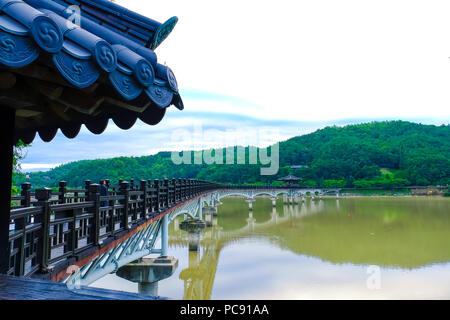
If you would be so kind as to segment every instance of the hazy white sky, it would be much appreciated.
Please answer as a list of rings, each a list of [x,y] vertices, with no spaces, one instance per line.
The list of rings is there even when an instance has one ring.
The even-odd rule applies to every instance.
[[[121,156],[132,156],[153,154],[162,150],[168,151],[182,148],[183,141],[172,141],[177,132],[191,132],[197,124],[223,132],[230,130],[245,132],[265,126],[280,131],[274,142],[310,132],[328,125],[338,125],[375,120],[407,120],[435,124],[450,123],[450,1],[446,0],[262,0],[163,0],[118,0],[117,3],[148,17],[161,22],[173,16],[179,16],[179,22],[172,34],[156,51],[160,63],[165,63],[172,68],[177,78],[186,109],[182,112],[170,107],[165,118],[156,128],[139,123],[125,132],[112,125],[100,136],[93,135],[84,128],[76,139],[69,140],[59,133],[54,141],[48,144],[37,138],[28,152],[23,169],[34,169],[75,160]],[[184,150],[195,147],[185,143]]]
[[[179,16],[179,23],[173,33],[157,51],[160,62],[166,62],[175,72],[183,91],[191,89],[236,97],[254,104],[248,106],[218,101],[186,99],[186,109],[242,113],[270,119],[327,120],[354,118],[450,118],[450,2],[431,0],[313,0],[281,0],[277,1],[255,0],[230,0],[226,1],[204,0],[166,0],[162,1],[118,0],[119,4],[161,22],[174,15]]]

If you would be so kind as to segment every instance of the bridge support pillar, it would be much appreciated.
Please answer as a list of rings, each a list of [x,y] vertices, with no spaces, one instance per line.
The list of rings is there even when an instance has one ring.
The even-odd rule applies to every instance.
[[[212,227],[212,214],[210,213],[205,213],[205,223],[207,228]]]
[[[167,256],[168,252],[168,237],[169,239],[168,232],[168,215],[165,215],[162,219],[161,238],[161,244],[162,252],[162,256]]]
[[[122,278],[138,284],[138,290],[140,294],[145,294],[154,296],[158,296],[158,282],[172,276],[178,266],[178,259],[171,257],[161,257],[157,258],[146,258],[142,259],[138,262],[129,264],[122,267],[117,271],[117,275]]]
[[[150,283],[149,283],[142,282],[138,283],[138,293],[141,294],[153,296],[158,296],[158,282]]]
[[[271,216],[272,220],[276,223],[275,224],[278,222],[278,214],[276,208],[273,208]]]
[[[277,198],[275,197],[271,197],[272,202],[272,206],[275,207],[276,207]]]
[[[257,200],[251,199],[245,201],[249,204],[249,210],[253,210],[253,203]]]
[[[210,227],[213,226],[213,217],[216,217],[217,215],[217,208],[213,207],[209,208],[206,208],[203,210],[205,218],[206,227]]]
[[[201,197],[200,196],[199,201],[198,217],[201,220],[203,220],[203,202]]]
[[[174,220],[174,231],[179,231],[180,228],[179,227],[180,223],[178,217]]]
[[[192,252],[199,252],[200,246],[200,234],[197,232],[192,232],[194,233],[189,233],[188,237],[189,251]]]
[[[180,229],[185,231],[189,233],[199,233],[202,228],[203,230],[206,226],[206,224],[204,221],[200,220],[189,219],[184,221],[180,224]]]

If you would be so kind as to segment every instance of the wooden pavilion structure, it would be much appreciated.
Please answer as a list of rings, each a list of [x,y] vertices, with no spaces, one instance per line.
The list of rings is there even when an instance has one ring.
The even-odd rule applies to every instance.
[[[288,176],[277,179],[277,181],[283,181],[285,185],[289,185],[292,186],[294,185],[298,185],[299,181],[302,181],[303,179],[292,175],[288,175]]]
[[[75,138],[84,124],[94,135],[103,133],[111,119],[120,129],[129,130],[138,119],[149,125],[156,125],[163,119],[167,107],[173,105],[182,111],[183,105],[175,76],[170,68],[159,63],[154,51],[172,31],[178,20],[175,16],[164,23],[160,23],[105,0],[0,0],[0,125],[3,129],[0,141],[4,163],[0,172],[2,184],[0,191],[0,273],[5,273],[9,258],[8,238],[10,218],[11,171],[14,145],[20,140],[30,144],[38,134],[45,143],[51,141],[60,129],[67,138]]]

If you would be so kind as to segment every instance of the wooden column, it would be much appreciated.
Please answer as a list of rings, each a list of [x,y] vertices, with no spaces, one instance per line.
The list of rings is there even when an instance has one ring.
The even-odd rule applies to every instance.
[[[123,195],[126,198],[120,202],[124,205],[124,222],[123,220],[125,230],[127,230],[130,228],[129,223],[129,190],[130,184],[127,182],[123,182],[123,180],[120,184],[119,189],[119,194]]]
[[[3,162],[0,171],[0,179],[1,183],[0,192],[0,274],[4,274],[8,271],[9,265],[9,229],[10,217],[11,195],[12,173],[13,147],[15,124],[15,110],[10,108],[2,107],[2,115],[0,118],[0,126],[3,132],[0,135],[0,147],[1,149]]]

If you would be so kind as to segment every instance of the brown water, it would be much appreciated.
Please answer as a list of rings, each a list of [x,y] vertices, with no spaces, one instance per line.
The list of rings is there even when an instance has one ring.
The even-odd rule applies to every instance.
[[[179,299],[450,299],[450,199],[440,198],[418,198],[412,197],[390,198],[361,197],[361,198],[310,200],[298,205],[283,205],[281,198],[274,209],[269,198],[258,198],[251,212],[244,198],[233,198],[223,199],[212,227],[202,231],[198,238],[178,229],[176,222],[170,225],[169,255],[179,258],[179,267],[172,277],[159,282],[158,295]],[[134,292],[138,292],[138,285],[113,275],[109,275],[96,282],[92,286]],[[189,245],[194,248],[198,250],[189,251]]]

